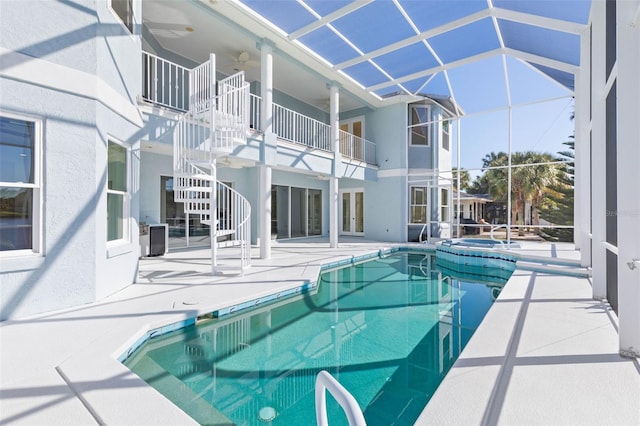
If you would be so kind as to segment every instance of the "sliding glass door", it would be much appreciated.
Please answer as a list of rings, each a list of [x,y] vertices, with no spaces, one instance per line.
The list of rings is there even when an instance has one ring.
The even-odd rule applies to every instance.
[[[322,234],[322,194],[321,190],[277,185],[273,185],[271,193],[272,218],[271,233],[273,239],[278,239],[297,238]]]

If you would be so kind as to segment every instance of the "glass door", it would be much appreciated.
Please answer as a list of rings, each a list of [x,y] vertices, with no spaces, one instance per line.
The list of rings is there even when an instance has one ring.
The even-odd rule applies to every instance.
[[[361,189],[354,189],[352,190],[344,190],[340,192],[340,200],[341,234],[344,235],[364,236],[364,191]]]

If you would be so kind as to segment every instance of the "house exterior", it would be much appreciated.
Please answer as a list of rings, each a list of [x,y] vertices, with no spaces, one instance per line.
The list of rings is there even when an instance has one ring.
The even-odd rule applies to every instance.
[[[271,240],[323,236],[335,247],[343,235],[392,242],[416,241],[420,236],[450,237],[451,199],[450,172],[456,105],[450,99],[434,96],[390,95],[374,105],[343,81],[326,79],[282,47],[277,39],[266,38],[264,30],[253,32],[229,15],[207,11],[206,21],[219,37],[233,33],[239,45],[248,46],[229,62],[229,51],[212,49],[202,58],[193,58],[193,51],[173,49],[170,37],[153,24],[156,13],[170,13],[176,2],[141,2],[129,0],[114,0],[84,3],[30,2],[0,2],[2,65],[0,108],[2,178],[0,183],[2,260],[1,320],[95,302],[135,282],[140,253],[139,235],[146,224],[168,224],[169,248],[207,244],[212,246],[212,268],[218,267],[216,250],[239,250],[239,273],[251,264],[247,249],[258,244],[261,258],[269,258]],[[298,92],[276,83],[296,79],[323,86],[323,98],[314,104],[294,96]],[[199,15],[203,6],[197,2],[183,2],[180,7]],[[215,244],[211,244],[210,219],[215,218]],[[182,28],[185,35],[197,34],[197,29]],[[287,64],[275,68],[278,57]],[[252,70],[242,70],[251,60]]]

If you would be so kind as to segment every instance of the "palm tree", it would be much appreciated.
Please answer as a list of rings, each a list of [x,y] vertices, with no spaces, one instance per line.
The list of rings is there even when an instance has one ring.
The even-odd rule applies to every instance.
[[[557,165],[541,164],[557,160],[549,154],[530,151],[512,153],[512,165],[524,165],[531,164],[531,166],[516,167],[512,168],[511,177],[511,223],[524,225],[526,203],[531,203],[533,214],[533,225],[539,225],[539,215],[538,210],[545,197],[557,193],[553,188],[558,184],[560,177],[560,170]],[[474,182],[473,189],[485,189],[496,201],[507,202],[508,196],[508,169],[503,166],[508,166],[508,154],[503,152],[496,153],[492,152],[483,159],[484,174]],[[522,235],[524,231],[521,226],[518,232]]]
[[[471,183],[471,179],[469,171],[462,169],[460,172],[460,186],[461,190],[465,190],[469,188]],[[458,177],[458,170],[455,166],[453,169],[452,167],[453,184],[454,190],[458,190],[457,186],[458,182],[457,175]]]

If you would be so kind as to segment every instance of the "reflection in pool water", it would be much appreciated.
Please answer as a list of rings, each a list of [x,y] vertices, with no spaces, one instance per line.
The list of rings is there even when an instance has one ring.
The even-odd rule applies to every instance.
[[[322,369],[329,371],[357,400],[369,425],[413,424],[447,372],[483,318],[510,273],[485,267],[470,276],[465,276],[446,263],[436,262],[435,254],[396,253],[392,255],[349,267],[322,273],[315,293],[302,294],[248,311],[200,322],[196,325],[150,341],[125,362],[131,369],[201,423],[256,425],[269,421],[274,425],[315,424],[314,394],[315,375]],[[346,417],[332,398],[327,398],[330,424],[346,424]]]

